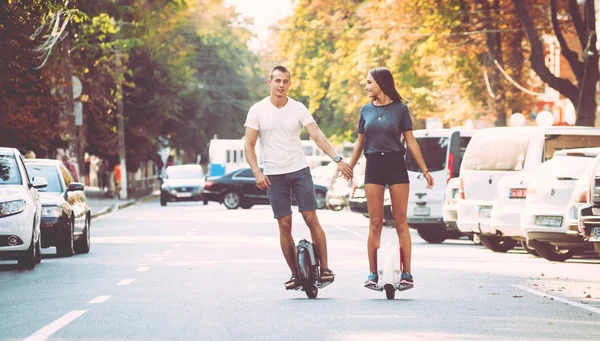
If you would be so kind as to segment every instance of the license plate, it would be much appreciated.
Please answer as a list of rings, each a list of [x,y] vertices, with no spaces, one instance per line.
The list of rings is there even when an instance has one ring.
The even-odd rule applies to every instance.
[[[536,225],[543,226],[554,227],[558,227],[562,226],[563,217],[549,216],[537,216],[535,220],[536,224]]]
[[[419,216],[429,216],[430,214],[430,208],[428,207],[414,207],[414,215]]]
[[[491,217],[491,207],[487,206],[480,206],[479,209],[478,213],[479,217]]]
[[[592,229],[589,241],[594,242],[600,242],[600,227],[594,227]]]
[[[192,193],[178,193],[175,195],[179,198],[191,197],[192,195]]]

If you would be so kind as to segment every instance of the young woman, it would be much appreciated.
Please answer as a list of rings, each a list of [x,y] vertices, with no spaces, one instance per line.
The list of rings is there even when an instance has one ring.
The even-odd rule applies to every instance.
[[[354,168],[363,151],[367,160],[365,174],[365,188],[369,217],[368,255],[370,272],[364,286],[374,290],[378,282],[377,251],[379,249],[383,224],[385,186],[388,186],[391,196],[393,217],[399,241],[402,276],[398,290],[408,290],[414,285],[411,273],[411,239],[407,222],[407,206],[409,194],[409,181],[405,161],[405,148],[402,142],[401,135],[403,136],[407,146],[417,162],[427,182],[427,189],[433,188],[434,180],[428,170],[412,131],[412,123],[409,111],[402,98],[396,89],[392,73],[386,68],[381,67],[370,70],[367,76],[365,90],[372,101],[361,108],[358,129],[358,136],[349,165]]]

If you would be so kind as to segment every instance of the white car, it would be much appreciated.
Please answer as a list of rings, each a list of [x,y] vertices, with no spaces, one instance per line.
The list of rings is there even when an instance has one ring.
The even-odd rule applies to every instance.
[[[40,199],[36,188],[42,188],[47,186],[46,178],[40,177],[30,179],[24,164],[23,157],[16,148],[0,148],[0,259],[17,259],[20,268],[33,269],[41,260],[41,235],[40,231],[41,211]]]
[[[456,198],[458,191],[460,178],[456,177],[449,180],[446,186],[445,193],[445,198],[443,208],[443,220],[449,230],[460,233],[456,227],[457,213],[457,202]]]
[[[506,252],[512,249],[519,242],[529,254],[537,255],[534,249],[528,247],[525,241],[525,236],[521,228],[521,215],[525,207],[525,201],[527,193],[527,189],[532,179],[537,174],[536,169],[521,173],[517,175],[503,177],[498,183],[497,197],[494,201],[491,213],[491,220],[490,229],[483,229],[480,237],[482,244],[491,250],[497,252]]]
[[[427,129],[423,130],[414,130],[413,134],[421,150],[425,162],[430,173],[434,179],[436,185],[431,189],[426,189],[426,181],[423,176],[420,168],[410,151],[406,151],[406,163],[410,184],[410,191],[407,209],[407,218],[409,226],[416,229],[421,238],[430,243],[440,243],[449,238],[457,238],[463,235],[456,230],[448,226],[443,219],[443,210],[446,194],[446,184],[453,178],[458,177],[463,155],[472,135],[472,130],[456,129]]]
[[[524,127],[500,127],[477,130],[468,145],[461,165],[457,223],[458,229],[465,234],[485,234],[490,235],[496,232],[492,227],[491,212],[498,193],[498,184],[501,179],[507,176],[516,175],[532,169],[551,158],[557,150],[588,147],[600,145],[600,128],[551,126],[549,127],[528,126]],[[497,244],[498,248],[507,240],[502,238],[488,239],[488,244]]]
[[[535,249],[540,256],[552,261],[563,261],[584,250],[593,247],[579,233],[578,224],[580,208],[588,203],[586,195],[588,187],[589,174],[594,165],[595,158],[600,154],[600,148],[587,148],[585,149],[574,149],[557,152],[555,157],[542,165],[528,188],[525,209],[522,215],[521,227],[529,245]]]
[[[598,155],[595,160],[590,172],[586,172],[579,180],[574,193],[580,200],[585,197],[586,204],[580,208],[578,229],[583,238],[593,245],[594,251],[600,255],[600,155]]]

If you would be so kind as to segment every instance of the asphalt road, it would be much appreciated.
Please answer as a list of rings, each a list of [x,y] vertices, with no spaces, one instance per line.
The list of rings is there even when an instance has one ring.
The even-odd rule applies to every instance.
[[[366,254],[367,219],[351,212],[318,211],[327,235],[331,267],[337,275],[335,283],[320,291],[317,300],[308,300],[303,292],[285,291],[282,283],[290,277],[280,251],[276,222],[267,206],[232,211],[213,203],[207,205],[188,203],[172,204],[162,208],[155,199],[92,220],[92,248],[90,254],[56,259],[53,248],[45,249],[42,263],[32,271],[17,270],[15,262],[0,261],[0,340],[373,340],[600,340],[600,258],[582,257],[562,263],[552,263],[517,250],[504,254],[494,253],[467,240],[447,241],[439,245],[428,244],[413,233],[413,269],[415,288],[396,295],[396,300],[386,300],[385,295],[361,287],[368,273]],[[310,237],[299,214],[294,212],[294,236],[298,239]],[[395,231],[385,228],[383,241],[396,242]]]

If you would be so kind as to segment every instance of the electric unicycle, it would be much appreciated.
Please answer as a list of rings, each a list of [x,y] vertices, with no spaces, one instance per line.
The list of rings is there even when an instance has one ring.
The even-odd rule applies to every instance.
[[[305,239],[301,239],[296,247],[297,259],[298,278],[300,285],[294,289],[297,290],[301,290],[305,292],[308,298],[313,299],[317,297],[319,289],[327,286],[333,282],[320,282],[320,264],[317,252],[313,244]]]

